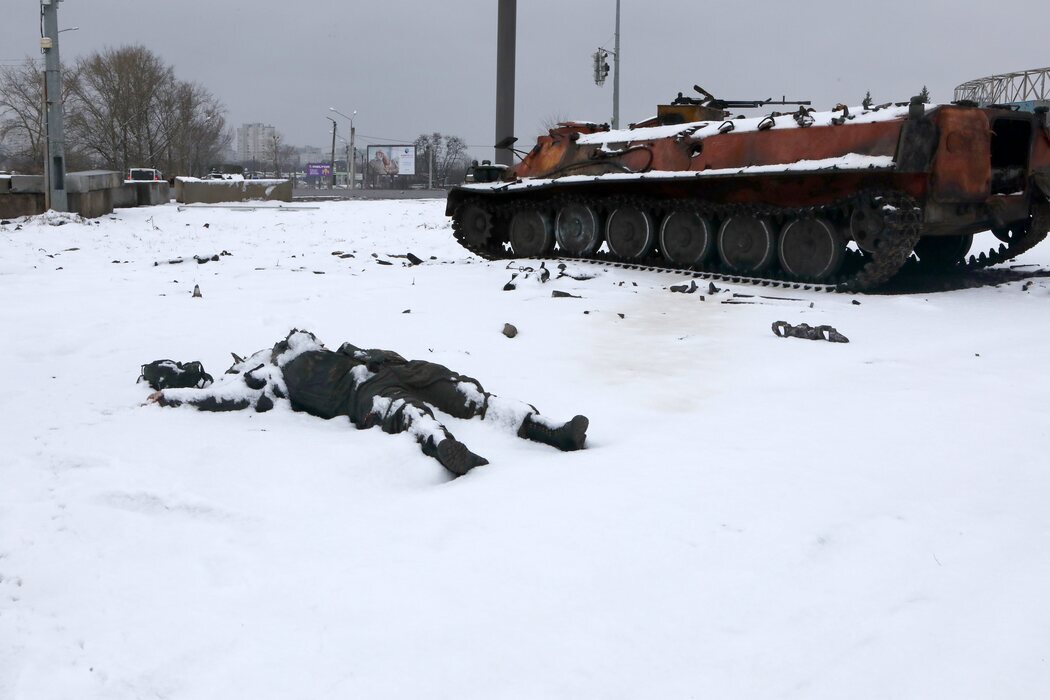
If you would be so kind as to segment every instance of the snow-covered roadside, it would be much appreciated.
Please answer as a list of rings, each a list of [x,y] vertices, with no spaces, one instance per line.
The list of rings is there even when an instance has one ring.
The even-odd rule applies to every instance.
[[[592,280],[517,278],[515,291],[500,291],[513,270],[475,259],[453,242],[440,201],[325,202],[308,211],[137,208],[88,224],[4,226],[0,233],[0,367],[5,368],[0,404],[0,698],[576,697],[1037,698],[1049,683],[1050,610],[1041,602],[1050,574],[1047,450],[1047,376],[1041,365],[1050,289],[1046,281],[943,294],[888,298],[768,291],[795,300],[739,298],[668,293],[681,280],[639,271],[578,268]],[[476,377],[492,392],[532,402],[553,417],[590,416],[590,449],[565,455],[475,421],[446,420],[453,433],[492,463],[454,482],[408,438],[289,412],[212,415],[142,406],[147,390],[133,382],[140,364],[157,358],[200,359],[213,375],[241,355],[270,345],[294,327],[310,329],[332,347],[345,340],[439,362]],[[772,320],[833,324],[852,341],[841,345],[773,337]],[[1050,264],[1050,243],[1020,261]],[[513,340],[499,333],[507,321],[521,331]],[[550,298],[554,288],[582,298]]]

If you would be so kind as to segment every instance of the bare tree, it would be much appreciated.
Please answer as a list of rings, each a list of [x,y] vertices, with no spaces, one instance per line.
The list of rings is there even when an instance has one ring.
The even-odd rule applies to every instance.
[[[463,177],[455,173],[462,169],[465,175],[467,156],[467,147],[465,142],[462,138],[455,136],[447,136],[445,142],[445,151],[440,170],[442,177],[441,181],[443,185],[455,181],[461,181]]]
[[[467,147],[464,140],[456,136],[447,136],[437,132],[429,134],[422,134],[416,139],[415,144],[417,151],[423,154],[428,164],[433,161],[434,167],[434,179],[436,183],[445,184],[451,181],[457,181],[463,179],[459,171],[465,172],[467,165]]]
[[[281,163],[282,145],[284,138],[282,134],[275,129],[271,137],[266,145],[266,152],[267,160],[272,163],[275,176],[280,178],[281,170]]]
[[[25,172],[42,173],[46,135],[44,103],[43,95],[44,71],[39,62],[27,56],[25,61],[16,65],[0,67],[0,143],[6,144],[7,160],[16,168]],[[66,110],[71,109],[78,77],[77,71],[73,69],[64,71],[62,97]],[[67,140],[65,147],[67,167],[71,169],[76,168],[80,159],[74,144]]]
[[[278,150],[278,160],[281,165],[277,172],[277,176],[281,177],[281,170],[291,174],[298,170],[299,160],[299,155],[298,150],[293,146],[281,144]]]
[[[223,105],[201,85],[176,80],[173,69],[158,56],[144,46],[127,46],[95,53],[78,61],[76,66],[80,79],[76,86],[77,108],[69,118],[69,132],[100,166],[126,171],[129,167],[146,166],[160,169],[169,174],[179,173],[200,174],[228,143]]]

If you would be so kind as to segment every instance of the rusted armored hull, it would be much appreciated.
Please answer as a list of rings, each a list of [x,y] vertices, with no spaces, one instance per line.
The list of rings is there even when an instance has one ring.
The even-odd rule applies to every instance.
[[[552,130],[499,181],[462,186],[449,193],[447,213],[453,217],[457,237],[466,247],[488,257],[589,256],[607,249],[610,256],[632,262],[651,259],[700,270],[718,268],[744,275],[842,284],[853,289],[878,285],[898,270],[913,252],[923,266],[940,269],[963,264],[974,232],[992,229],[1005,245],[969,264],[995,264],[1031,247],[1046,235],[1050,175],[1050,133],[1044,115],[962,106],[925,107],[916,103],[869,110],[795,113],[755,119],[715,120],[666,124],[659,117],[617,132],[595,124],[570,123]]]

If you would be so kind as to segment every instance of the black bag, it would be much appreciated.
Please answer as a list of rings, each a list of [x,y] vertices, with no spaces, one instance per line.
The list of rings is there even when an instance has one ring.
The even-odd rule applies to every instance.
[[[158,360],[142,365],[138,381],[146,381],[151,388],[158,391],[168,388],[203,388],[213,383],[213,378],[205,372],[202,364],[198,361],[189,362],[185,364],[170,360]]]

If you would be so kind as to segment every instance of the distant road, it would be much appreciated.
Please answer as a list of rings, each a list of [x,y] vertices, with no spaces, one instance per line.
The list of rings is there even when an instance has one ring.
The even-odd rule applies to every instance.
[[[343,189],[327,189],[295,188],[293,192],[293,199],[297,200],[354,199],[412,199],[429,198],[446,199],[447,191],[443,189],[400,190],[368,189],[347,190]]]

